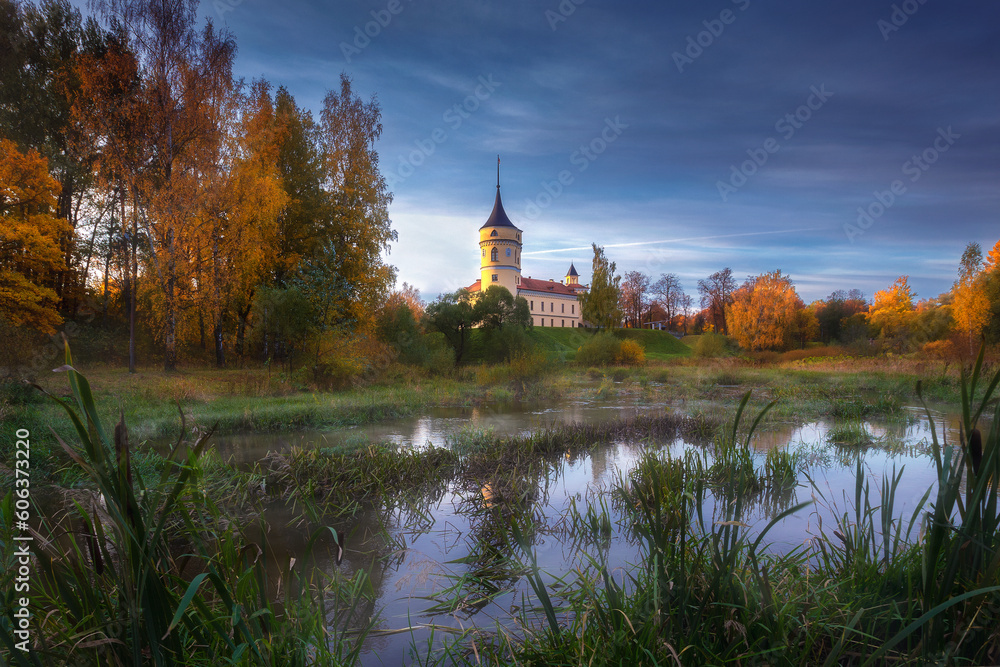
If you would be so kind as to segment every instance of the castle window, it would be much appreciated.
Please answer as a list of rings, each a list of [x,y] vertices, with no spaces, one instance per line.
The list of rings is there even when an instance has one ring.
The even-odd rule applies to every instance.
[[[575,304],[571,304],[571,314],[575,314]]]
[[[534,308],[533,301],[532,299],[530,302],[530,310],[534,311],[533,310]]]
[[[565,327],[565,320],[561,320],[561,326],[564,327]]]
[[[550,304],[550,312],[554,312],[554,302],[553,302],[551,303]]]
[[[565,313],[565,304],[562,304],[561,307],[561,312],[564,313]]]
[[[506,251],[506,256],[509,257],[511,256],[511,252],[510,248],[507,248]]]
[[[492,274],[492,282],[498,282],[498,274]]]
[[[499,236],[497,230],[493,230],[490,236],[493,237]]]
[[[491,251],[491,261],[495,262],[498,261],[498,255],[497,248],[493,248]]]
[[[482,252],[482,256],[485,257],[485,249],[483,249]]]
[[[520,283],[520,276],[518,275],[519,276],[515,276],[515,281],[518,286]]]

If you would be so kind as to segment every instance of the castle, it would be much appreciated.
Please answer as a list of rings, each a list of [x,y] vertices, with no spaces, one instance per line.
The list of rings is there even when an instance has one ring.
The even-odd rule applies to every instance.
[[[466,289],[475,297],[478,293],[492,285],[499,285],[508,289],[513,295],[523,297],[528,302],[534,326],[549,327],[582,327],[583,323],[577,295],[587,290],[587,286],[579,284],[579,276],[572,262],[563,281],[531,279],[521,276],[522,231],[512,223],[503,208],[500,192],[498,160],[498,177],[496,199],[491,215],[479,231],[479,245],[481,256],[480,279]]]

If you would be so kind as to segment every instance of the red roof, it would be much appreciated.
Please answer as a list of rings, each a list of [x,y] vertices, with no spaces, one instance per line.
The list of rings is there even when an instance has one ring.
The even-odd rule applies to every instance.
[[[587,287],[583,285],[576,284],[566,285],[560,282],[527,278],[522,277],[518,289],[519,291],[526,290],[539,293],[549,293],[567,296],[574,296],[581,291],[586,291]],[[477,292],[481,290],[481,279],[477,281],[465,289],[471,292]]]
[[[559,282],[526,278],[522,278],[519,287],[520,290],[529,290],[534,292],[559,294],[569,296],[575,296],[578,291],[585,290],[585,286],[579,285],[565,285]]]

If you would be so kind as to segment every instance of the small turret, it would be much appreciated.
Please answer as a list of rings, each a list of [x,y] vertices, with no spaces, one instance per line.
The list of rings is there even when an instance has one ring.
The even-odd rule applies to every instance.
[[[576,269],[574,263],[571,262],[571,265],[564,279],[564,285],[579,285],[579,275]]]

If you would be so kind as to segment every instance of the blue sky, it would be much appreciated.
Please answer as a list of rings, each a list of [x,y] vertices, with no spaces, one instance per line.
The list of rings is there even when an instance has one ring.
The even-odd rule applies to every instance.
[[[728,265],[739,279],[778,268],[791,275],[806,302],[839,289],[861,288],[868,296],[906,273],[920,297],[936,296],[951,286],[964,245],[977,240],[988,250],[1000,237],[1000,3],[934,0],[809,2],[786,0],[719,0],[696,2],[612,2],[608,0],[364,0],[349,2],[218,0],[201,5],[201,13],[233,31],[239,46],[236,74],[287,86],[300,105],[317,111],[325,91],[346,71],[363,98],[375,94],[383,110],[381,165],[395,195],[390,214],[399,238],[387,259],[427,298],[469,284],[478,277],[477,229],[489,215],[494,195],[496,156],[502,157],[502,192],[508,214],[524,231],[524,275],[558,279],[573,260],[587,282],[593,241],[603,246],[620,271],[676,272],[691,295],[698,280]]]

